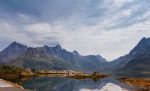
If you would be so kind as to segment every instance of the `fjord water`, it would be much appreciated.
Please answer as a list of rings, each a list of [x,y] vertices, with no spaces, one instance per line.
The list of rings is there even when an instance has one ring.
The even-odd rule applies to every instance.
[[[24,88],[33,90],[38,91],[130,91],[134,89],[136,88],[134,87],[132,87],[125,84],[117,80],[115,80],[111,78],[107,78],[96,80],[95,81],[91,79],[79,80],[70,78],[54,77],[37,77],[39,78],[34,78],[24,81],[23,81],[22,85]]]

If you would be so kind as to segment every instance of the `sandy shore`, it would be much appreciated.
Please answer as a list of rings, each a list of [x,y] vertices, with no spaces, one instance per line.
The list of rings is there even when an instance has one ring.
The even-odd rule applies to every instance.
[[[0,79],[0,91],[32,91],[30,90],[25,90],[23,87],[16,84],[12,83],[11,82]]]

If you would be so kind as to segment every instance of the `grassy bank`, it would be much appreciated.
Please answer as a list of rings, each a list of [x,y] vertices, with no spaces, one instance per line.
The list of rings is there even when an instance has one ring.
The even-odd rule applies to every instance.
[[[58,70],[60,71],[56,70],[58,71],[52,70],[38,70],[28,69],[30,68],[25,69],[13,66],[4,65],[0,65],[0,78],[4,79],[7,78],[11,79],[12,77],[12,79],[17,78],[26,78],[30,77],[29,78],[34,76],[49,75],[55,75],[53,74],[58,75],[64,76],[80,79],[90,78],[94,79],[107,77],[109,75],[102,74],[98,72],[94,72],[93,74],[87,74],[83,72],[68,70]]]
[[[5,65],[0,65],[0,78],[9,78],[13,77],[11,78],[19,77],[24,70],[24,69],[17,67]]]
[[[150,78],[127,78],[123,77],[125,78],[120,78],[119,80],[129,85],[136,86],[140,87],[146,89],[144,90],[138,90],[141,91],[150,91]]]
[[[111,75],[102,74],[98,72],[94,72],[93,74],[76,74],[72,76],[68,76],[71,78],[79,79],[83,79],[90,78],[96,81],[97,80],[101,78],[103,78],[111,76]]]

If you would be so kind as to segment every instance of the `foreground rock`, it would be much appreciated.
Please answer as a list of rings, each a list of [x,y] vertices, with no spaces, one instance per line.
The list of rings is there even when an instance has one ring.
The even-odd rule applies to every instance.
[[[22,89],[24,88],[18,85],[4,80],[0,79],[0,91],[30,91],[28,90]]]
[[[0,91],[31,91],[29,90],[22,89],[15,87],[5,87],[1,88],[0,86]]]
[[[5,87],[15,87],[13,85],[8,83],[4,82],[4,80],[0,79],[0,88]]]

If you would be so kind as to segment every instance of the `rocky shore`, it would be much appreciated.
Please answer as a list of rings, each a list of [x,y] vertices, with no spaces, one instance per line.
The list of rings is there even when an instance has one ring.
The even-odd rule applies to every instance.
[[[0,91],[32,91],[30,90],[25,90],[22,86],[15,84],[11,82],[0,79]]]

